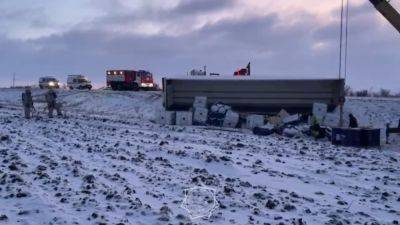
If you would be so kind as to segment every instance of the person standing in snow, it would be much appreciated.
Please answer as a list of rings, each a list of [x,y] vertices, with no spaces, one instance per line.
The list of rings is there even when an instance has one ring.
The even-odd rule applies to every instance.
[[[356,118],[353,114],[349,114],[349,127],[352,128],[358,128],[358,122]]]
[[[55,108],[58,116],[62,116],[61,107],[62,107],[60,103],[57,103],[57,94],[53,89],[49,89],[49,90],[45,95],[46,100],[48,108],[48,114],[49,118],[53,118],[53,112]]]
[[[315,115],[312,115],[311,119],[311,123],[310,130],[311,136],[312,136],[316,139],[321,139],[326,137],[326,133],[324,129],[320,127],[318,120]]]
[[[32,112],[33,108],[34,108],[32,95],[30,87],[26,87],[24,93],[22,93],[22,101],[24,109],[25,118],[28,119],[30,119],[32,115],[31,116]]]

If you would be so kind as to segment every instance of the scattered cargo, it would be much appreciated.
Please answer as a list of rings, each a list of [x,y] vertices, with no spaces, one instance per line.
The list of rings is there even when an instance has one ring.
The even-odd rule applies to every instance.
[[[287,117],[291,115],[285,110],[283,109],[277,114],[278,118],[279,116],[281,120],[285,119]]]
[[[332,128],[332,144],[337,145],[347,146],[356,147],[360,147],[362,146],[361,137],[361,129],[343,128]]]
[[[160,110],[158,112],[157,118],[157,122],[158,124],[167,125],[175,125],[176,117],[176,112],[172,111],[168,111]]]
[[[264,126],[265,123],[264,122],[265,120],[263,115],[248,115],[246,119],[246,128],[252,130],[257,127],[261,127]]]
[[[193,118],[193,124],[196,125],[205,125],[207,124],[208,116],[208,109],[204,107],[205,108],[199,107],[195,108],[194,107]]]
[[[263,136],[267,136],[271,135],[277,131],[275,128],[275,126],[269,123],[263,126],[257,127],[256,126],[253,130],[253,133],[256,135]]]
[[[230,128],[236,128],[239,122],[240,118],[239,114],[233,111],[230,110],[226,113],[225,118],[223,123],[223,127]]]
[[[285,128],[282,133],[285,136],[291,138],[298,136],[302,135],[301,134],[301,133],[302,132],[297,129],[293,127],[289,128]]]
[[[207,108],[207,97],[201,96],[196,96],[193,104],[193,108]]]
[[[273,125],[276,126],[280,125],[281,123],[282,125],[282,120],[280,116],[270,116],[272,117],[268,117],[268,122]]]
[[[367,147],[379,147],[380,145],[381,139],[381,135],[380,129],[367,128],[363,128],[362,131],[361,135],[362,137],[362,146]]]
[[[338,127],[340,122],[340,115],[337,113],[327,113],[325,116],[323,121],[322,124],[323,125],[331,127]],[[347,119],[345,119],[343,124],[345,127],[348,123]]]
[[[226,117],[226,115],[231,109],[231,107],[227,105],[220,103],[214,103],[210,108],[210,112],[208,116],[208,124],[213,126],[217,126],[219,127],[223,126],[224,121]]]
[[[320,123],[323,121],[328,111],[328,105],[324,103],[314,103],[313,106],[313,114]]]
[[[397,128],[394,128],[390,127],[390,124],[387,124],[386,127],[386,143],[389,144],[389,138],[390,134],[400,134],[400,121],[399,119],[399,123]]]
[[[180,112],[176,112],[176,125],[181,126],[192,126],[193,124],[193,115],[191,111],[178,111]]]
[[[353,147],[379,147],[380,145],[380,129],[360,128],[332,128],[332,144]]]
[[[300,123],[301,121],[301,115],[299,114],[293,114],[295,115],[290,115],[284,118],[282,121],[284,124],[296,125]]]

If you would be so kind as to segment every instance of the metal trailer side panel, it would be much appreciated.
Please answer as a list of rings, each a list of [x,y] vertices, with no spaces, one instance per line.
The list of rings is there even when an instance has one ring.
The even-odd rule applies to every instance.
[[[195,96],[207,96],[209,104],[220,102],[230,105],[236,110],[242,112],[252,112],[273,113],[278,111],[283,108],[291,112],[311,112],[313,103],[318,102],[327,104],[332,108],[338,105],[341,97],[344,97],[344,80],[340,79],[324,79],[302,80],[203,80],[173,79],[163,78],[164,98],[164,104],[167,110],[187,110],[192,106]]]

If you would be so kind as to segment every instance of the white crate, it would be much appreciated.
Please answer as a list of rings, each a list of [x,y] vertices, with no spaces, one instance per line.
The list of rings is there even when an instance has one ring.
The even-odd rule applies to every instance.
[[[282,109],[278,114],[279,117],[283,120],[287,117],[291,116],[290,115],[286,110]]]
[[[207,123],[208,115],[208,109],[206,108],[195,108],[194,114],[193,117],[193,122],[198,125],[205,125]]]
[[[223,127],[231,128],[235,128],[237,125],[239,121],[239,114],[230,110],[226,113],[226,115],[223,123]]]
[[[328,109],[328,105],[323,103],[314,103],[313,106],[313,114],[321,124],[322,120],[323,121],[325,116],[326,116]]]
[[[264,125],[264,116],[260,115],[249,115],[247,118],[246,122],[246,126],[247,128],[252,130],[253,129],[256,127],[260,127]]]
[[[268,118],[268,122],[275,126],[281,125],[282,123],[282,118],[278,116],[273,116]]]
[[[159,110],[157,116],[157,122],[158,124],[167,125],[175,125],[176,113],[177,112],[171,111]]]
[[[180,111],[176,113],[176,125],[181,126],[191,126],[192,124],[193,117],[193,113],[189,111],[189,112],[184,111]]]
[[[324,118],[322,125],[330,127],[338,127],[340,123],[340,114],[338,113],[327,113],[325,117]],[[346,113],[343,118],[343,126],[348,127],[349,123],[348,115],[346,118]]]
[[[203,96],[198,96],[196,97],[195,97],[193,105],[193,108],[207,108],[207,97]]]
[[[282,122],[285,124],[293,123],[296,122],[300,121],[301,117],[301,115],[299,114],[293,114],[295,115],[291,115],[284,118]]]

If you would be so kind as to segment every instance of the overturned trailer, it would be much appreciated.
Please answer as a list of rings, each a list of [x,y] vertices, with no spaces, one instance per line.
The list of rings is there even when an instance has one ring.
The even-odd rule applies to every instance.
[[[344,91],[345,81],[342,79],[183,79],[163,78],[164,105],[167,110],[186,110],[191,109],[195,96],[206,96],[208,100],[208,104],[219,102],[230,105],[234,110],[245,113],[275,113],[283,109],[293,113],[311,113],[312,109],[313,103],[324,103],[329,106],[329,110],[333,110],[343,100],[345,95]]]

